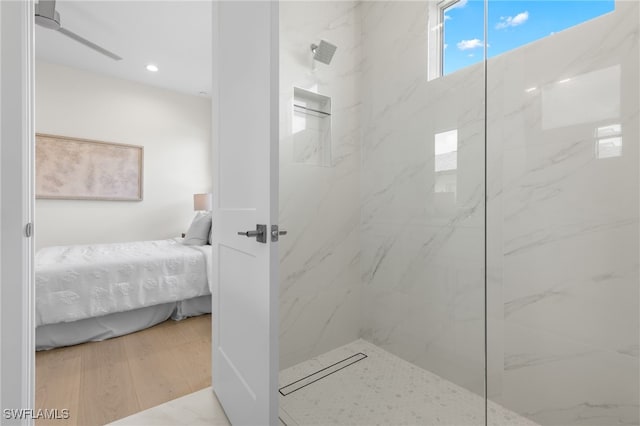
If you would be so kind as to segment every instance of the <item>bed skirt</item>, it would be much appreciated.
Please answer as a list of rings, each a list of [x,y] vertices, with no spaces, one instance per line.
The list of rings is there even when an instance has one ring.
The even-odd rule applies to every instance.
[[[166,303],[148,307],[70,322],[43,325],[36,328],[36,350],[45,350],[63,346],[68,346],[91,341],[99,341],[131,333],[151,327],[169,319],[179,320],[193,316],[211,313],[211,294],[177,302]]]

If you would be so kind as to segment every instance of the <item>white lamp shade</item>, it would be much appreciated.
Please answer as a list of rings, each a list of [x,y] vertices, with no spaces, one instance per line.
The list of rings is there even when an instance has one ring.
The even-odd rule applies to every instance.
[[[205,193],[203,194],[194,194],[194,211],[210,211],[212,208],[212,193]]]

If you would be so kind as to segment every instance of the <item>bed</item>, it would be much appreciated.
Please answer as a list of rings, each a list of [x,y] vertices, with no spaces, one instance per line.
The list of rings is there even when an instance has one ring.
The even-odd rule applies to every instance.
[[[40,350],[115,337],[149,327],[171,318],[176,320],[211,312],[211,263],[212,249],[210,245],[195,246],[182,244],[182,238],[164,240],[122,243],[46,247],[39,250],[35,255],[36,287],[36,349]]]

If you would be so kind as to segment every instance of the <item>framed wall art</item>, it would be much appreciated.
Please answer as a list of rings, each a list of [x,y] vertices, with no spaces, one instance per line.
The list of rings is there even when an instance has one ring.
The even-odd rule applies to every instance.
[[[143,147],[139,146],[113,143],[42,134],[36,134],[36,158],[35,172],[36,199],[106,200],[123,201],[139,201],[143,199]]]

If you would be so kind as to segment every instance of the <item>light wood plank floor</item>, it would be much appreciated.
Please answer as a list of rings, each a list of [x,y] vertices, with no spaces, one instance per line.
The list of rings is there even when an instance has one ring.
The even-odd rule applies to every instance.
[[[204,388],[211,385],[211,315],[204,315],[176,322],[169,320],[154,327],[131,334],[99,342],[94,342],[36,353],[36,409],[68,409],[71,417],[67,420],[38,420],[35,425],[78,426],[92,426],[102,425]]]

